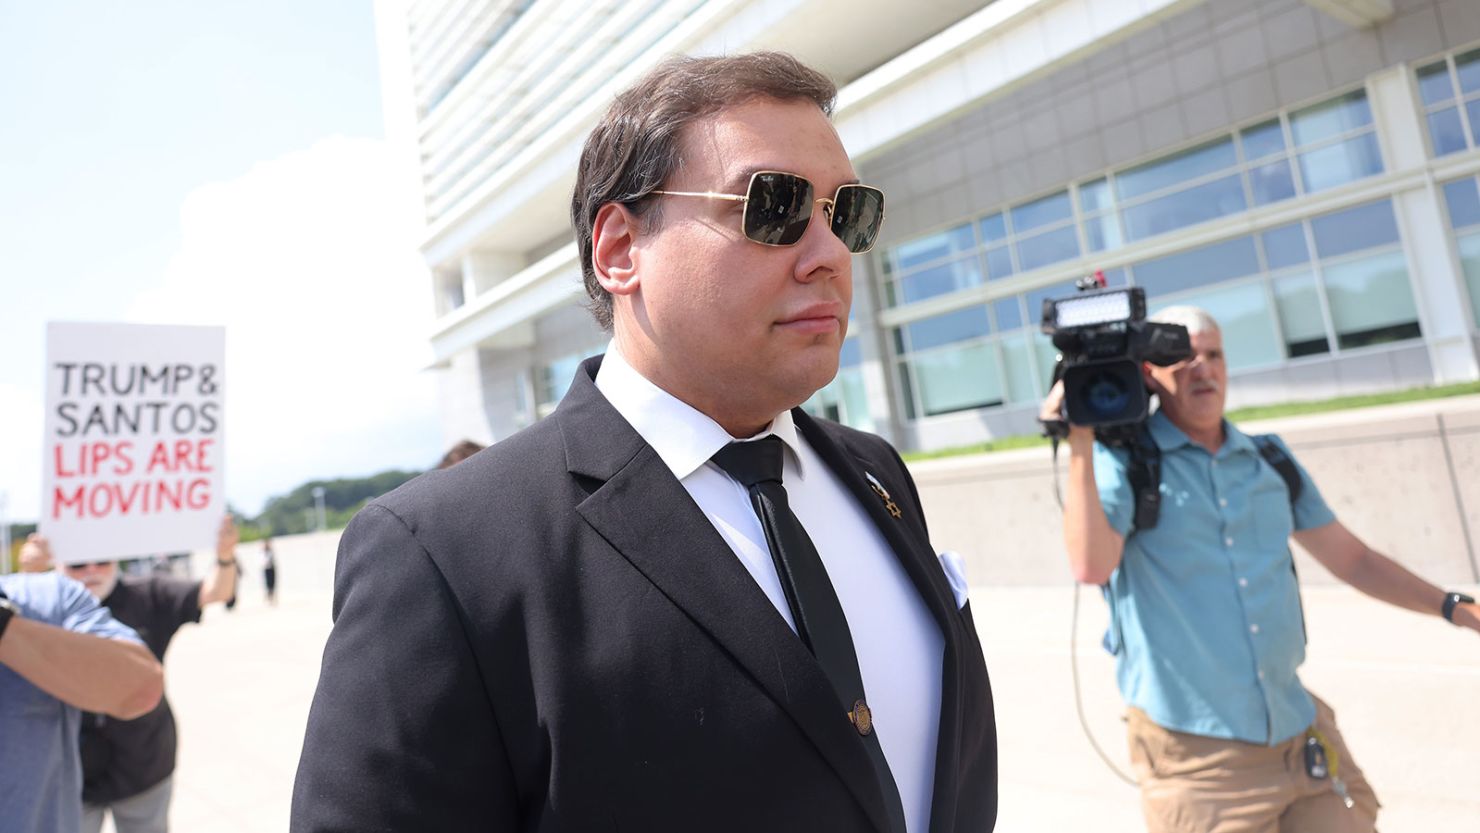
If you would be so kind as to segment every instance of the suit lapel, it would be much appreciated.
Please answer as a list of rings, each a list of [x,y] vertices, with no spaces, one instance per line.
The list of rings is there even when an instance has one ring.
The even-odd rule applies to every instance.
[[[817,663],[663,461],[596,389],[593,380],[600,358],[586,361],[556,415],[566,444],[567,467],[573,475],[600,483],[575,509],[593,529],[728,653],[795,722],[837,773],[880,831],[888,831],[888,817],[881,796],[868,786],[876,780],[863,743],[847,722],[832,686]]]
[[[911,510],[923,512],[923,508],[899,502],[908,496],[906,483],[889,483],[888,474],[896,465],[869,459],[864,453],[833,439],[822,425],[798,408],[792,412],[797,426],[812,447],[865,510],[899,560],[941,631],[944,647],[940,720],[932,801],[931,830],[937,833],[953,830],[956,812],[962,720],[962,651],[969,643],[964,637],[964,620],[957,610],[951,588],[928,541],[912,533],[907,523]],[[875,492],[864,473],[872,475],[904,513],[904,517],[893,517],[884,498]]]

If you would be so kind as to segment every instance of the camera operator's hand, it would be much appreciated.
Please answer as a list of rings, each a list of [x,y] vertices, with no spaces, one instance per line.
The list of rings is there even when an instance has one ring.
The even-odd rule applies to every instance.
[[[1058,380],[1053,386],[1041,406],[1038,419],[1045,427],[1046,432],[1052,435],[1055,425],[1062,426],[1059,436],[1066,437],[1072,452],[1091,450],[1094,440],[1094,432],[1092,428],[1069,424],[1063,407],[1064,393],[1064,383]]]

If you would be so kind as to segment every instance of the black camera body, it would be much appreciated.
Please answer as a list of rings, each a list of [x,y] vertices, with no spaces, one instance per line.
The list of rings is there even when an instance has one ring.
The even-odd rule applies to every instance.
[[[1053,375],[1064,382],[1065,413],[1070,424],[1094,427],[1099,432],[1141,424],[1149,417],[1149,395],[1142,377],[1141,364],[1147,362],[1166,367],[1192,357],[1191,339],[1185,326],[1146,321],[1146,301],[1143,287],[1091,289],[1067,297],[1044,300],[1041,327],[1061,353]]]

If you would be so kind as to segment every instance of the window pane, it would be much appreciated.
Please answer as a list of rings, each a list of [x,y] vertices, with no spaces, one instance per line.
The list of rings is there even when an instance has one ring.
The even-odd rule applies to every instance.
[[[1398,242],[1399,236],[1391,203],[1386,199],[1338,212],[1311,219],[1313,234],[1318,255],[1327,258],[1351,252]]]
[[[1032,339],[1032,350],[1038,378],[1043,390],[1047,391],[1050,386],[1049,382],[1052,378],[1059,351],[1052,343],[1051,338],[1039,331],[1034,331]]]
[[[1470,122],[1471,136],[1474,144],[1480,145],[1480,99],[1469,101],[1466,105],[1467,116]]]
[[[1480,91],[1480,50],[1474,50],[1457,56],[1455,61],[1458,72],[1460,87],[1466,93]]]
[[[909,349],[914,352],[922,351],[938,346],[986,335],[989,331],[986,308],[982,306],[973,306],[921,320],[907,325]]]
[[[902,277],[898,282],[904,302],[909,303],[951,292],[982,283],[982,277],[978,257],[969,256],[963,259],[927,268],[922,271]]]
[[[1224,138],[1214,142],[1197,147],[1120,172],[1116,176],[1116,191],[1122,199],[1128,199],[1225,169],[1236,164],[1236,157],[1231,138]]]
[[[1026,271],[1079,256],[1079,247],[1075,228],[1070,226],[1027,238],[1020,238],[1016,245],[1018,260],[1023,270]]]
[[[1427,118],[1434,156],[1440,156],[1466,149],[1466,139],[1458,110],[1451,107],[1430,114]]]
[[[1085,227],[1088,246],[1091,251],[1100,251],[1117,248],[1123,244],[1119,220],[1113,212],[1085,219]]]
[[[1245,236],[1133,265],[1133,271],[1137,285],[1145,287],[1149,306],[1160,296],[1214,283],[1257,273],[1259,266],[1253,238]]]
[[[1480,234],[1472,234],[1460,237],[1457,241],[1462,265],[1475,322],[1480,326]]]
[[[904,270],[954,254],[972,250],[975,246],[971,225],[963,225],[950,230],[898,246],[894,251],[896,261],[900,270]]]
[[[862,357],[861,340],[856,337],[850,337],[845,339],[841,347],[839,361],[840,367],[853,367],[862,363]]]
[[[1217,321],[1222,335],[1227,364],[1230,370],[1279,362],[1282,358],[1262,281],[1238,286],[1193,293],[1150,306],[1152,314],[1172,304],[1191,304],[1207,310]]]
[[[1278,118],[1245,129],[1241,134],[1245,161],[1252,161],[1277,153],[1285,149],[1283,129]]]
[[[1073,214],[1067,190],[1014,207],[1010,209],[1013,231],[1019,233],[1053,223],[1069,219]]]
[[[869,412],[867,391],[862,371],[855,368],[841,371],[834,383],[838,387],[842,408],[842,423],[859,430],[872,431],[875,427]]]
[[[1033,401],[1040,397],[1033,384],[1036,372],[1031,354],[1027,333],[1018,333],[1001,340],[1002,356],[1007,379],[1007,400],[1011,402]]]
[[[1447,63],[1442,61],[1420,68],[1417,73],[1418,85],[1421,97],[1425,105],[1432,105],[1451,100],[1454,96],[1452,83]]]
[[[1320,307],[1320,302],[1314,275],[1309,272],[1273,281],[1273,286],[1280,322],[1284,335],[1287,353],[1291,358],[1329,352],[1329,346]]]
[[[1313,192],[1340,185],[1368,176],[1383,172],[1382,163],[1375,134],[1369,133],[1341,142],[1299,155],[1301,173],[1306,191]]]
[[[1268,269],[1274,270],[1306,262],[1309,257],[1303,228],[1301,223],[1293,223],[1265,232],[1262,237]]]
[[[1081,209],[1086,212],[1090,212],[1111,208],[1112,202],[1109,186],[1106,179],[1102,178],[1092,182],[1083,184],[1079,186]]]
[[[1448,207],[1451,228],[1459,228],[1480,223],[1480,191],[1477,191],[1476,181],[1472,177],[1448,183],[1443,186]]]
[[[1004,396],[995,361],[995,344],[988,343],[957,349],[940,351],[915,358],[911,361],[925,416],[938,415],[966,409],[1003,404]]]
[[[914,387],[912,372],[908,362],[901,362],[900,367],[901,395],[905,404],[907,418],[914,420],[918,415],[917,407],[913,391]]]
[[[1123,209],[1126,237],[1130,240],[1140,240],[1151,236],[1242,211],[1246,208],[1243,187],[1240,176],[1237,174],[1153,200],[1140,205]]]
[[[999,332],[1015,330],[1023,327],[1023,320],[1018,298],[1014,297],[994,302],[992,306],[996,319],[996,327]]]
[[[1394,251],[1325,268],[1324,273],[1327,295],[1340,348],[1346,349],[1416,337],[1420,335],[1415,308],[1402,251]]]
[[[1003,214],[997,213],[982,219],[978,224],[983,241],[989,243],[1005,239],[1007,235],[1005,219]]]
[[[1290,198],[1296,194],[1289,160],[1281,159],[1274,162],[1253,168],[1249,172],[1251,190],[1255,205],[1262,205]]]
[[[1372,122],[1371,112],[1364,91],[1355,91],[1338,98],[1292,113],[1289,118],[1296,147],[1300,147],[1368,125]]]
[[[815,392],[802,406],[803,410],[812,415],[840,422],[844,419],[838,378],[832,382]]]
[[[574,353],[558,358],[542,368],[540,376],[541,382],[537,395],[539,399],[539,405],[546,406],[558,403],[563,397],[573,381],[578,366],[584,359],[601,350]]]
[[[986,255],[988,274],[989,279],[1000,279],[1012,275],[1014,271],[1010,251],[1007,245],[1003,245],[996,248],[988,250]]]

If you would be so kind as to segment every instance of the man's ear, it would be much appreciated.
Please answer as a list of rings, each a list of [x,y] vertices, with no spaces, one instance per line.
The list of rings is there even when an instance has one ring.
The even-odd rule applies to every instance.
[[[633,251],[636,244],[639,220],[627,206],[617,203],[607,203],[600,208],[593,224],[592,256],[594,273],[598,282],[606,291],[614,296],[630,295],[636,292],[640,284],[634,264]]]

